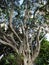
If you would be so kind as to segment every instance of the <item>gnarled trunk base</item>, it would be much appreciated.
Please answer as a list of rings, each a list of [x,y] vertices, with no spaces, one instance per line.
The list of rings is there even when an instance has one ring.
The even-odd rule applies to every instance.
[[[24,65],[34,65],[34,64],[31,59],[27,59],[25,56],[24,61]]]

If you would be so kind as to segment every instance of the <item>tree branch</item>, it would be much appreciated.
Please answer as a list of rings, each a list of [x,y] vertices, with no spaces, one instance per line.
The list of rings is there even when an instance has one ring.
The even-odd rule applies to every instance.
[[[37,40],[36,38],[37,42],[37,46],[36,49],[32,58],[33,63],[34,62],[36,58],[39,54],[40,48],[39,35],[40,37],[40,26],[37,32]]]
[[[9,38],[5,38],[7,37],[3,35],[4,38],[6,42],[11,43],[13,43],[9,40],[7,39]]]
[[[10,13],[9,17],[10,15],[10,20],[9,24],[12,31],[14,33],[21,43],[22,43],[21,39],[20,38],[16,32],[15,31],[12,25],[12,21],[13,11],[15,10],[11,9]]]
[[[13,33],[12,32],[10,36],[12,41],[16,46],[18,46],[18,45],[13,37]]]
[[[39,42],[41,43],[45,37],[46,34],[45,33]]]
[[[23,33],[24,33],[24,36],[26,36],[25,31],[24,25],[22,21],[21,21]]]
[[[40,7],[37,7],[37,8],[34,13],[34,16],[39,9],[40,11],[44,9],[44,6],[45,8],[48,4],[49,6],[49,3],[46,4]]]
[[[5,44],[3,45],[7,45],[11,47],[12,47],[13,50],[17,52],[18,52],[17,48],[10,43],[4,41],[0,39],[0,43]]]

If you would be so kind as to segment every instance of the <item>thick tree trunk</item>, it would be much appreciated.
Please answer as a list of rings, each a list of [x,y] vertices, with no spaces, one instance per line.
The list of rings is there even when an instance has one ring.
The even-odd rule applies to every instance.
[[[34,65],[34,64],[31,59],[25,57],[24,60],[24,65]]]

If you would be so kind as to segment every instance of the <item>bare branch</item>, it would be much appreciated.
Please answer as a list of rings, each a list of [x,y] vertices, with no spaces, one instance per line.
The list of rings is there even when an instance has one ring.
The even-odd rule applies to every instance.
[[[9,36],[3,32],[1,31],[0,31],[3,36],[2,39],[5,38],[3,39],[9,43],[12,43],[11,40],[10,36]]]
[[[9,38],[5,38],[7,37],[3,35],[4,38],[6,42],[11,43],[13,43],[9,40],[7,39]]]
[[[45,33],[39,42],[41,43],[45,37],[46,34]]]
[[[37,8],[34,13],[34,16],[36,14],[37,10],[43,10],[45,6],[46,7],[49,3],[46,4],[40,7],[37,7]]]
[[[24,36],[26,36],[25,31],[24,25],[22,21],[21,21],[23,33],[24,33]]]
[[[18,46],[18,45],[13,37],[13,33],[12,32],[10,36],[12,41],[16,46]]]
[[[9,21],[10,27],[11,29],[13,33],[14,33],[21,43],[22,43],[22,42],[20,38],[16,32],[15,31],[12,25],[12,19],[13,13],[13,9],[11,9],[10,13],[9,17],[10,15],[10,23]]]
[[[33,63],[34,62],[36,58],[39,54],[40,48],[39,36],[40,36],[40,26],[37,32],[37,45],[36,49],[32,58]]]
[[[17,48],[10,43],[4,41],[0,39],[0,43],[5,44],[3,45],[7,45],[11,47],[12,47],[13,50],[17,52],[18,52]]]

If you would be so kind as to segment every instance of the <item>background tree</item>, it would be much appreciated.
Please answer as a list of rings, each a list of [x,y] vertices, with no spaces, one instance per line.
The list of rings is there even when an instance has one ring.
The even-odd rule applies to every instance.
[[[44,39],[42,42],[40,52],[38,58],[36,60],[36,65],[49,65],[49,41],[48,41]]]
[[[39,1],[37,0],[38,1],[34,0],[33,1],[31,0],[24,0],[23,3],[19,3],[22,1],[18,0],[19,1],[15,0],[10,0],[12,1],[8,0],[9,1],[6,0],[2,0],[4,1],[0,1],[0,13],[1,11],[0,16],[0,22],[1,20],[0,25],[0,35],[1,33],[0,38],[0,43],[6,45],[8,45],[13,48],[13,50],[19,54],[22,54],[24,58],[23,61],[24,59],[24,65],[33,65],[35,60],[39,53],[40,49],[41,42],[43,39],[46,33],[49,33],[48,29],[49,27],[48,17],[49,15],[48,16],[49,12],[49,1],[47,0],[48,1],[44,0]]]

